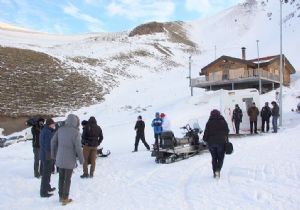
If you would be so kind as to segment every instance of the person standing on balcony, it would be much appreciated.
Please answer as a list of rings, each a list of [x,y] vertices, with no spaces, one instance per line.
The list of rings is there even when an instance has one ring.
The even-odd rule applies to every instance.
[[[249,117],[250,123],[250,133],[253,134],[253,125],[254,127],[254,133],[257,134],[257,118],[259,114],[259,111],[254,102],[253,102],[251,107],[249,108],[247,112]]]

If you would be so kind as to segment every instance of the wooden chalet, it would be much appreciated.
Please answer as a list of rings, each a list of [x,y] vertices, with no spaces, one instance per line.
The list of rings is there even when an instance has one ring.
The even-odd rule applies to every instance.
[[[251,88],[257,88],[259,91],[259,84],[261,84],[261,88],[262,92],[266,92],[269,90],[279,87],[280,83],[280,55],[264,57],[258,59],[246,60],[245,48],[242,48],[242,59],[223,55],[203,68],[201,70],[200,75],[206,76],[204,77],[196,78],[191,80],[191,87],[206,88],[204,89],[211,90],[225,89],[229,90]],[[283,85],[288,86],[290,85],[290,75],[295,73],[295,70],[287,58],[283,55]]]

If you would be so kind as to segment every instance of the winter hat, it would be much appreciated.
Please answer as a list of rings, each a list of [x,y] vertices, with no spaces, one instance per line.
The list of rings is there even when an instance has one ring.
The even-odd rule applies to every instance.
[[[46,120],[46,124],[48,125],[55,124],[54,120],[51,118],[50,118]]]
[[[89,122],[87,120],[83,120],[81,123],[82,126],[84,126]]]
[[[45,119],[41,117],[39,118],[38,118],[37,122],[41,122],[40,121],[44,123],[45,121]]]
[[[235,104],[235,107],[239,107],[239,105],[237,104]]]
[[[274,101],[272,101],[271,104],[274,105],[277,103]]]
[[[141,114],[140,116],[139,114],[138,119],[140,119],[141,121],[142,117]]]
[[[268,102],[265,102],[265,105],[268,106]]]
[[[161,118],[165,118],[163,117],[167,116],[163,113],[161,113],[160,116]]]
[[[211,117],[215,117],[220,116],[220,112],[216,109],[213,109],[210,114]]]
[[[158,112],[156,112],[155,115],[156,117],[160,117],[160,113]]]
[[[93,116],[91,116],[88,121],[89,123],[93,124],[97,124],[96,118]]]

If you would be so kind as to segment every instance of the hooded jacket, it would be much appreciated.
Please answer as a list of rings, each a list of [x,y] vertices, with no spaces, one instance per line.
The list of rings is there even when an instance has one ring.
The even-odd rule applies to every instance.
[[[45,125],[41,131],[40,134],[40,160],[42,161],[51,160],[51,140],[54,134],[55,130],[51,128],[47,125]]]
[[[218,144],[223,144],[227,141],[228,137],[229,131],[228,125],[224,117],[219,114],[213,114],[215,115],[211,115],[206,125],[203,137],[203,140],[209,144],[207,145]]]
[[[76,166],[76,158],[77,156],[81,165],[83,162],[83,155],[81,145],[81,138],[79,130],[79,118],[73,114],[69,114],[65,122],[65,125],[59,128],[52,138],[51,141],[51,157],[56,160],[56,164],[59,168],[68,169],[74,169]]]
[[[103,135],[102,130],[97,124],[95,117],[90,117],[87,124],[86,125],[83,130],[82,139],[83,139],[82,141],[84,145],[92,147],[96,147],[99,146],[103,139]]]

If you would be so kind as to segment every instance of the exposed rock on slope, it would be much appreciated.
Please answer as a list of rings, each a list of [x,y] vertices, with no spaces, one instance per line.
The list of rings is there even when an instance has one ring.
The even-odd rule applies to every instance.
[[[72,109],[76,109],[85,106],[89,105],[102,100],[102,87],[90,78],[79,73],[70,67],[68,67],[58,60],[46,54],[30,50],[5,47],[0,47],[0,87],[1,91],[0,112],[1,116],[16,116],[47,115],[51,114],[56,115]]]

